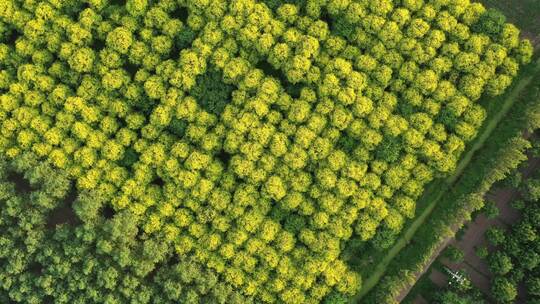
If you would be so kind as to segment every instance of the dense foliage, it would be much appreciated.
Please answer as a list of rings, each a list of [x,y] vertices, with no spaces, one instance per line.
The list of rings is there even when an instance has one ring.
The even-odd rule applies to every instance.
[[[466,0],[361,0],[309,0],[283,4],[279,1],[139,0],[32,1],[0,0],[0,152],[2,156],[0,222],[0,298],[1,302],[110,303],[215,303],[317,303],[328,295],[329,303],[356,292],[362,279],[339,258],[345,242],[354,236],[365,242],[377,235],[396,236],[406,219],[414,217],[415,202],[427,181],[453,170],[466,142],[472,139],[485,118],[485,110],[476,102],[484,92],[493,96],[502,93],[516,75],[519,65],[529,61],[533,50],[528,41],[520,41],[518,29],[496,14]]]
[[[516,85],[511,92],[500,98],[516,98],[503,121],[490,131],[480,149],[471,157],[470,162],[456,180],[434,182],[430,187],[441,188],[444,195],[437,199],[428,194],[427,199],[435,199],[436,205],[429,217],[416,232],[410,241],[388,265],[383,276],[378,283],[360,302],[365,304],[377,303],[394,304],[399,296],[409,293],[402,303],[414,303],[415,298],[419,293],[425,296],[439,290],[425,282],[431,280],[425,273],[419,281],[419,277],[429,269],[435,259],[464,225],[473,218],[473,214],[483,208],[486,201],[485,196],[492,187],[498,183],[505,185],[521,180],[515,170],[528,158],[527,152],[531,155],[538,155],[540,145],[538,140],[531,142],[523,137],[525,133],[529,136],[540,129],[540,78],[528,76],[540,73],[540,58],[534,62],[527,66],[522,77],[532,79],[524,86]],[[485,246],[477,249],[478,256],[488,256]],[[523,201],[517,199],[512,205],[523,206]],[[494,239],[498,239],[500,233],[493,229],[493,233]],[[444,298],[453,298],[453,295],[448,295]],[[490,111],[497,111],[493,107]]]

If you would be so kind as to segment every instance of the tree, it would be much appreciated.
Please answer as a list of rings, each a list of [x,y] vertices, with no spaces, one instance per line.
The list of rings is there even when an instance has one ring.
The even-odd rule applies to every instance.
[[[496,96],[502,94],[509,85],[511,84],[512,80],[508,75],[499,75],[489,81],[488,82],[486,86],[487,93],[493,96]]]
[[[486,246],[481,246],[477,248],[476,247],[475,253],[476,255],[482,259],[483,259],[487,258],[489,254],[488,250]]]
[[[512,271],[513,266],[512,262],[509,256],[508,256],[504,253],[500,251],[496,251],[495,253],[491,254],[488,258],[488,262],[491,273],[492,272],[497,275],[503,275],[507,274],[511,269]]]
[[[540,278],[534,277],[532,278],[531,278],[526,281],[527,289],[528,293],[535,296],[540,296]]]
[[[348,297],[345,295],[338,293],[334,291],[335,292],[330,293],[327,297],[326,296],[323,303],[326,304],[344,304],[348,303]]]
[[[505,239],[505,235],[504,231],[500,228],[494,227],[492,227],[487,230],[485,235],[488,241],[492,244],[496,246],[501,244],[504,243]]]
[[[435,298],[437,302],[435,303],[440,304],[471,304],[475,303],[479,304],[484,302],[483,301],[468,294],[461,294],[451,290],[446,290],[438,292],[437,291]]]
[[[111,47],[113,50],[117,51],[122,54],[126,54],[133,41],[132,33],[127,29],[122,27],[118,27],[112,31],[107,35],[107,45]]]
[[[126,3],[126,8],[129,13],[133,16],[139,16],[144,15],[148,5],[148,1],[146,0],[128,0]]]
[[[517,210],[523,210],[525,207],[525,202],[522,200],[515,200],[511,202],[511,207]]]
[[[483,208],[483,212],[486,216],[489,219],[493,219],[499,216],[500,211],[495,202],[491,201],[486,201],[484,206]]]
[[[450,245],[445,249],[444,256],[454,263],[459,263],[463,261],[464,257],[464,253],[458,248],[452,245]]]
[[[268,179],[265,189],[272,198],[276,200],[280,200],[282,198],[286,195],[286,187],[283,182],[282,179],[277,176],[273,176]]]
[[[506,18],[498,9],[490,8],[482,14],[478,20],[472,26],[473,31],[484,33],[494,39],[496,39],[503,29],[504,25],[506,22]]]
[[[396,239],[396,235],[395,232],[389,229],[380,229],[380,230],[371,241],[372,244],[375,249],[379,251],[382,251],[391,247],[394,243]]]
[[[88,48],[83,48],[76,50],[73,54],[69,59],[69,64],[72,69],[80,73],[90,72],[93,67],[95,56],[94,51]]]
[[[517,294],[517,290],[515,285],[507,279],[503,277],[497,277],[492,281],[491,291],[493,295],[496,299],[502,303],[506,303],[510,302],[516,298]]]
[[[414,18],[411,22],[406,32],[408,36],[415,38],[420,38],[422,37],[429,31],[430,27],[428,23],[422,19],[418,18]]]
[[[538,253],[534,251],[529,249],[525,249],[519,260],[518,259],[517,264],[527,270],[531,271],[535,269],[539,264],[540,266],[540,253]]]
[[[222,79],[222,73],[218,70],[212,68],[204,74],[197,77],[196,84],[191,91],[192,96],[196,99],[200,107],[212,114],[219,115],[224,111],[226,105],[230,102],[231,94],[233,89],[232,86],[225,84]]]
[[[526,200],[530,202],[534,202],[540,200],[540,179],[528,179],[525,184],[523,188],[524,195]]]
[[[525,40],[519,42],[519,46],[516,52],[518,53],[517,58],[520,62],[521,64],[525,64],[529,63],[532,57],[533,53],[533,48],[531,42],[527,40]]]
[[[382,139],[384,140],[377,146],[376,153],[377,157],[388,162],[395,162],[399,158],[402,147],[401,146],[401,141],[397,138],[387,138]]]

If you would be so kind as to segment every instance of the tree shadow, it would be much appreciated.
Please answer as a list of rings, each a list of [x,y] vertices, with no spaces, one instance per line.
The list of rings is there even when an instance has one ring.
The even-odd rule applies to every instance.
[[[232,156],[232,155],[227,152],[223,150],[220,150],[216,155],[216,156],[224,165],[226,169],[229,166],[230,160]]]
[[[126,4],[126,0],[109,0],[109,5],[125,6]]]
[[[37,275],[41,275],[43,272],[43,265],[37,262],[33,262],[28,265],[27,270],[31,273]]]
[[[19,32],[13,29],[8,34],[4,36],[6,38],[2,39],[5,44],[10,45],[15,45],[15,43],[17,40],[22,34]]]
[[[176,9],[169,13],[169,15],[172,19],[173,18],[177,19],[181,21],[185,24],[187,21],[189,14],[188,8],[187,7],[179,6]]]
[[[160,188],[165,186],[165,182],[161,177],[157,176],[154,180],[152,180],[151,184],[154,185],[156,185],[160,187]]]
[[[7,176],[7,180],[15,184],[15,192],[18,194],[24,194],[29,193],[34,190],[35,190],[30,183],[24,176],[22,173],[20,173],[13,171],[9,171]]]
[[[105,48],[105,41],[104,41],[100,39],[94,38],[92,42],[91,47],[95,52],[96,54],[100,51]]]
[[[126,60],[123,66],[123,70],[127,72],[132,80],[135,79],[135,76],[138,70],[139,70],[139,66],[135,64],[133,64],[127,60]]]
[[[82,223],[78,216],[73,208],[73,204],[77,198],[78,194],[75,186],[72,185],[67,195],[63,200],[60,206],[54,209],[49,213],[46,224],[46,228],[51,229],[55,228],[57,225],[61,225],[66,224],[72,226],[76,226]]]
[[[355,26],[350,23],[342,16],[331,16],[325,8],[321,13],[320,19],[328,24],[328,27],[332,35],[340,37],[348,41],[352,41],[355,30]]]
[[[176,265],[180,263],[180,260],[177,254],[173,253],[169,256],[169,257],[160,262],[155,264],[154,267],[144,278],[147,282],[153,282],[156,276],[159,272],[160,270],[164,270],[166,271],[172,268]]]
[[[115,214],[115,212],[113,208],[108,204],[106,204],[102,207],[101,212],[102,216],[106,219],[108,220],[113,218]]]
[[[300,93],[303,86],[300,83],[294,84],[289,81],[286,76],[282,71],[277,69],[271,64],[265,60],[260,60],[255,67],[263,71],[265,75],[273,77],[280,82],[281,85],[284,89],[287,94],[293,98],[296,99],[300,97]]]
[[[285,231],[295,234],[299,233],[303,228],[307,226],[308,222],[308,218],[293,211],[289,211],[282,208],[275,202],[272,203],[273,207],[269,214],[270,218],[281,225]]]

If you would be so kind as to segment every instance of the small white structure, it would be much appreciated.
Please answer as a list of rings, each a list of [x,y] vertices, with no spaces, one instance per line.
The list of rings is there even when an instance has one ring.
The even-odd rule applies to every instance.
[[[465,283],[466,279],[459,271],[454,271],[450,269],[447,267],[445,267],[445,271],[450,275],[451,279],[449,283],[450,285],[454,282],[459,283],[457,284],[462,285]]]

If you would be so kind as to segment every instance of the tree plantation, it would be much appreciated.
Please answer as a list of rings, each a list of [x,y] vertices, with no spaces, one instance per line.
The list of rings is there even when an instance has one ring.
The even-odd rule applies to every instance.
[[[409,219],[414,219],[417,200],[430,180],[452,173],[467,143],[474,139],[487,114],[478,99],[502,94],[534,52],[530,42],[519,38],[520,31],[499,12],[467,0],[71,0],[1,0],[0,9],[0,303],[344,303],[362,287],[362,277],[346,263],[342,252],[350,239],[384,249],[391,245]]]

